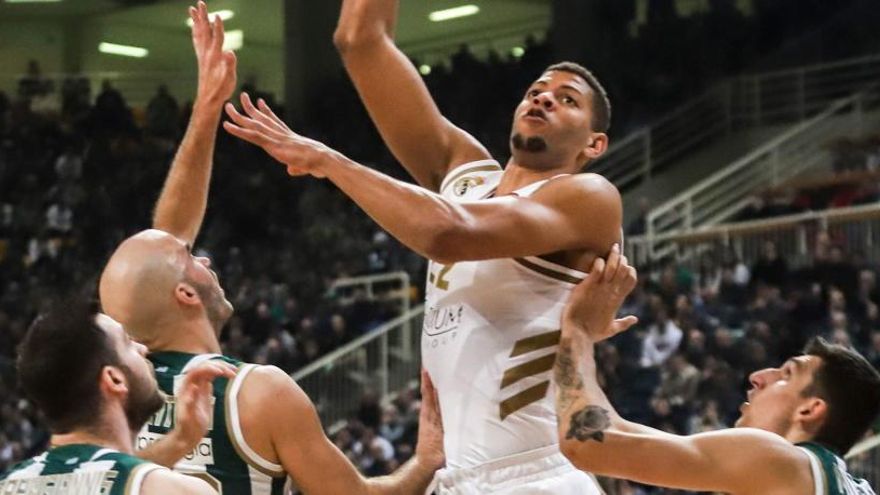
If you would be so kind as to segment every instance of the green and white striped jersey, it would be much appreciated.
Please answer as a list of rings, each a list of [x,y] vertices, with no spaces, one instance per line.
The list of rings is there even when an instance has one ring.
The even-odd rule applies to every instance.
[[[875,495],[874,491],[866,480],[854,478],[848,471],[844,460],[822,445],[810,442],[797,444],[797,446],[807,453],[810,459],[815,487],[813,495]]]
[[[136,449],[142,450],[168,433],[174,426],[176,417],[174,395],[188,370],[205,361],[214,359],[233,364],[240,369],[234,379],[219,378],[214,381],[213,389],[214,413],[208,432],[195,449],[174,466],[175,471],[205,480],[221,495],[279,495],[283,493],[286,475],[282,467],[259,456],[246,442],[240,425],[237,398],[244,379],[256,366],[217,354],[198,355],[176,352],[159,352],[148,355],[148,359],[153,363],[159,388],[168,396],[165,406],[152,417],[137,436]]]
[[[163,467],[115,450],[88,444],[73,444],[53,448],[38,456],[13,466],[9,471],[0,476],[0,495],[139,495],[146,474]]]

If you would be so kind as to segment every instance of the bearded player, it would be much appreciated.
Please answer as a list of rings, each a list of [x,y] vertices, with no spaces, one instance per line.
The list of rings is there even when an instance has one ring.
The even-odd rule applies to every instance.
[[[555,413],[549,389],[563,303],[597,256],[606,256],[613,244],[621,241],[622,205],[617,189],[601,176],[579,173],[584,165],[605,153],[611,108],[603,88],[590,72],[572,62],[552,65],[528,88],[514,113],[510,159],[503,169],[474,137],[449,122],[439,112],[417,71],[392,42],[398,4],[397,0],[345,0],[335,38],[346,67],[383,139],[420,186],[397,181],[360,165],[320,143],[295,134],[262,102],[242,96],[244,115],[227,105],[232,122],[224,124],[230,133],[258,145],[287,166],[292,175],[308,174],[329,179],[393,236],[430,260],[421,356],[438,389],[443,415],[447,469],[437,476],[440,493],[584,493],[590,478],[573,467],[558,451]],[[617,326],[631,325],[631,320],[621,320]]]

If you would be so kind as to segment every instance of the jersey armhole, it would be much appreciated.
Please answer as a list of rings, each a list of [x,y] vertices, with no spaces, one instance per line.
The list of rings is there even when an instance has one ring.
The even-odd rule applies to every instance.
[[[150,463],[144,463],[136,466],[130,471],[128,479],[124,489],[124,495],[140,495],[144,480],[148,474],[158,470],[167,469],[159,465]]]
[[[804,447],[799,447],[809,458],[814,487],[814,495],[828,495],[827,484],[824,471],[822,468],[821,462],[817,455],[809,449]]]
[[[253,364],[246,364],[241,367],[235,377],[229,381],[225,395],[227,432],[233,446],[240,457],[250,466],[268,476],[275,478],[286,476],[283,466],[267,460],[254,451],[246,442],[240,422],[237,400],[242,384],[249,373],[258,367]]]

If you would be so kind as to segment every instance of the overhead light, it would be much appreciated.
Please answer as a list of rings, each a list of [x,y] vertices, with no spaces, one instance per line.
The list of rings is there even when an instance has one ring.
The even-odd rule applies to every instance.
[[[521,58],[525,53],[525,49],[522,47],[518,46],[511,48],[511,54],[516,58]]]
[[[243,44],[243,30],[233,30],[225,33],[224,41],[222,49],[234,51],[242,48]]]
[[[5,3],[58,3],[62,1],[63,0],[4,0]]]
[[[101,42],[98,48],[99,52],[103,53],[130,57],[141,58],[146,57],[150,52],[145,48],[111,43],[105,42]]]
[[[208,13],[209,21],[214,21],[218,16],[221,20],[226,21],[234,17],[234,11],[226,9]],[[195,24],[191,18],[187,18],[186,23],[190,28]]]
[[[428,17],[432,22],[439,22],[462,17],[470,16],[479,13],[480,9],[477,5],[470,4],[457,7],[431,12]]]
[[[431,66],[426,64],[423,64],[419,66],[419,71],[421,75],[425,76],[429,75],[432,71],[432,67]]]

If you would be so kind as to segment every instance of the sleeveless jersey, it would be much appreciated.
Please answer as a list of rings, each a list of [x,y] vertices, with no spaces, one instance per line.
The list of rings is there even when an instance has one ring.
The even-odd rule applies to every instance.
[[[214,414],[208,432],[193,451],[178,462],[174,467],[175,471],[205,480],[221,495],[274,495],[282,493],[286,479],[282,466],[265,460],[252,450],[245,440],[241,428],[237,400],[241,385],[248,374],[256,365],[248,364],[217,354],[198,355],[176,352],[159,352],[148,355],[148,359],[153,363],[159,388],[167,395],[166,404],[151,418],[138,435],[135,448],[142,450],[168,433],[175,425],[175,404],[174,393],[182,384],[183,376],[188,370],[207,360],[216,359],[230,363],[240,368],[234,379],[216,378],[213,385]]]
[[[423,363],[437,388],[442,412],[447,466],[451,468],[468,468],[496,459],[529,451],[557,443],[555,406],[551,388],[551,373],[560,336],[560,320],[568,295],[585,274],[537,257],[498,259],[450,264],[429,263],[426,293],[426,306],[421,343]],[[454,169],[442,183],[440,193],[451,201],[474,201],[491,197],[500,180],[503,171],[496,161],[486,160],[467,164]],[[547,181],[540,181],[517,190],[516,195],[526,198]]]
[[[72,444],[53,448],[38,456],[13,466],[8,472],[0,476],[0,495],[28,494],[55,495],[140,495],[144,478],[152,471],[166,468],[112,449],[88,444]]]
[[[876,495],[867,480],[857,479],[848,473],[845,461],[836,455],[832,451],[817,443],[807,442],[796,445],[808,454],[810,461],[815,486],[814,495]]]

